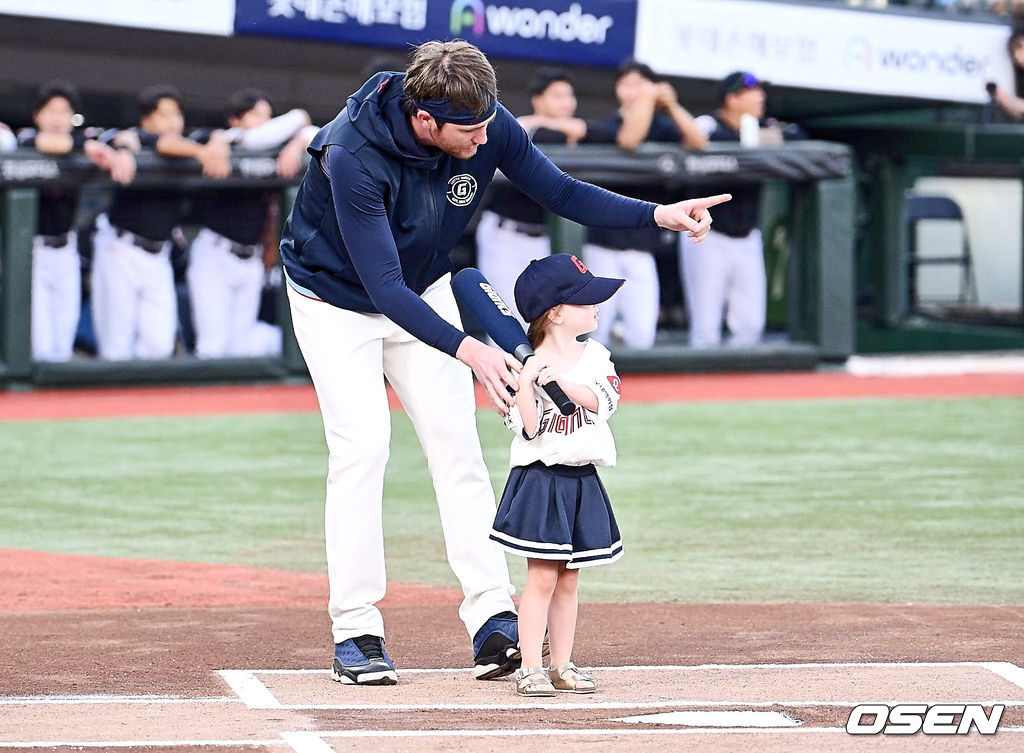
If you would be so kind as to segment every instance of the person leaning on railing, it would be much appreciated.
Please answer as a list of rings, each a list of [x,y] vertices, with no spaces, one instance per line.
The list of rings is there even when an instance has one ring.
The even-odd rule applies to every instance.
[[[515,282],[520,272],[533,260],[549,256],[552,250],[543,207],[510,183],[491,185],[475,234],[477,249],[477,266],[504,301],[512,302]],[[535,74],[529,86],[532,113],[516,118],[535,144],[577,144],[585,139],[588,127],[586,122],[575,116],[577,104],[573,81],[565,71],[558,69],[542,69]],[[512,313],[519,318],[513,307]]]
[[[675,240],[672,233],[656,227],[630,229],[589,227],[582,251],[586,264],[596,276],[627,279],[627,284],[619,294],[603,305],[599,325],[593,334],[594,339],[606,346],[613,345],[613,327],[618,327],[622,346],[644,350],[654,344],[660,308],[662,281],[659,276],[656,254],[667,246],[674,246]],[[645,142],[673,143],[691,149],[704,149],[707,139],[687,109],[679,102],[675,89],[645,64],[629,58],[617,68],[614,90],[619,106],[618,111],[605,120],[590,125],[587,140],[593,143],[613,143],[631,152]],[[636,194],[638,198],[658,203],[670,201],[671,197],[664,188],[644,188]],[[670,264],[669,268],[675,276],[675,264]]]
[[[76,187],[50,187],[40,191],[38,213],[38,228],[33,243],[31,297],[31,342],[33,359],[37,361],[65,361],[71,358],[81,311],[81,261],[74,224],[80,193]],[[117,150],[96,140],[98,129],[84,129],[76,127],[81,118],[78,91],[70,82],[54,80],[43,85],[38,92],[32,116],[34,127],[22,129],[18,134],[18,144],[57,157],[81,153],[119,184],[131,183],[135,173],[135,160],[131,153]]]
[[[282,336],[280,328],[258,319],[266,268],[277,262],[276,248],[267,254],[262,240],[267,231],[270,204],[277,196],[263,188],[234,187],[209,191],[196,204],[198,219],[202,227],[191,246],[187,275],[196,339],[195,352],[200,358],[277,356],[282,352]],[[229,128],[223,134],[234,146],[247,149],[278,150],[277,175],[284,178],[294,178],[301,169],[306,148],[318,129],[312,126],[308,112],[296,108],[274,118],[269,96],[257,89],[247,88],[236,92],[229,97],[224,111]],[[189,136],[200,143],[207,143],[217,130],[200,129]]]
[[[100,357],[109,360],[166,358],[174,353],[178,329],[177,302],[171,261],[172,233],[183,216],[183,196],[177,188],[117,189],[107,213],[97,218],[92,275],[92,314]],[[185,137],[180,94],[171,86],[156,86],[144,90],[139,97],[140,124],[130,129],[105,133],[102,138],[111,145],[137,152],[143,147],[153,148],[160,156],[197,159],[207,177],[222,178],[230,174],[230,146],[220,133],[213,134],[205,145]]]

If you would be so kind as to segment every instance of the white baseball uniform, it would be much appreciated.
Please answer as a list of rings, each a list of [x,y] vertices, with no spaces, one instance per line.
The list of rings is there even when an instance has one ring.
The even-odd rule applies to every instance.
[[[733,193],[733,200],[712,209],[714,225],[702,242],[696,245],[686,234],[679,234],[679,257],[690,327],[690,346],[698,348],[716,347],[721,344],[723,317],[730,334],[728,345],[743,347],[755,346],[761,339],[766,324],[766,279],[761,231],[757,228],[760,189],[757,185],[721,186],[721,192]],[[716,116],[703,115],[695,121],[713,141],[740,142],[740,133]]]
[[[548,395],[539,387],[534,387],[538,419],[536,430],[529,438],[524,437],[522,419],[518,406],[513,406],[503,422],[514,434],[510,450],[510,467],[523,466],[539,461],[547,465],[561,464],[570,466],[591,464],[604,467],[613,467],[617,460],[615,443],[608,421],[617,408],[620,398],[619,380],[607,348],[594,339],[587,339],[579,361],[563,375],[566,382],[582,385],[594,392],[598,402],[598,411],[592,412],[579,405],[571,416],[563,416]]]
[[[99,215],[94,242],[94,257],[91,277],[93,321],[100,357],[107,360],[150,359],[166,358],[174,352],[177,329],[177,301],[170,258],[171,242],[163,241],[158,251],[146,250],[138,242],[149,242],[130,233],[120,232],[109,223],[106,215]]]
[[[761,230],[753,229],[746,237],[734,238],[711,229],[701,243],[696,244],[685,234],[680,234],[680,261],[690,325],[690,345],[699,349],[721,345],[723,316],[730,335],[728,345],[750,348],[760,342],[766,324],[766,281]]]
[[[282,351],[282,334],[279,327],[259,320],[258,316],[265,275],[261,238],[267,217],[265,192],[248,189],[228,189],[213,193],[199,210],[207,227],[201,229],[192,245],[186,274],[192,310],[192,320],[196,335],[195,353],[199,358],[276,356]],[[317,129],[306,125],[308,117],[303,110],[293,109],[253,128],[234,127],[225,131],[226,138],[234,145],[244,148],[266,150],[278,148],[300,133],[311,139]],[[200,142],[209,138],[210,129],[203,129],[190,136]]]
[[[655,342],[660,301],[658,276],[655,258],[650,251],[634,249],[614,249],[588,243],[583,245],[582,252],[584,261],[595,276],[626,279],[626,283],[618,293],[609,300],[601,304],[599,310],[599,325],[591,337],[608,347],[612,342],[613,328],[618,320],[618,331],[625,347],[643,349],[650,348]]]
[[[81,307],[81,274],[76,232],[70,231],[63,245],[53,246],[44,236],[36,236],[33,242],[31,304],[31,338],[33,358],[38,361],[65,361],[71,358]]]
[[[186,273],[196,334],[195,354],[201,358],[274,356],[281,352],[281,329],[259,322],[258,316],[265,273],[261,246],[249,247],[242,255],[232,250],[240,245],[208,228],[202,228],[191,245],[188,269]],[[267,329],[274,331],[268,336]]]
[[[386,582],[381,504],[385,466],[389,458],[390,414],[382,373],[397,393],[414,426],[428,462],[438,504],[449,564],[463,587],[465,597],[458,611],[471,635],[493,615],[513,609],[504,555],[486,541],[494,515],[494,494],[477,435],[472,372],[467,365],[418,340],[383,315],[349,311],[310,297],[287,283],[295,333],[319,397],[329,455],[325,525],[330,587],[329,607],[335,644],[364,634],[384,635],[383,619],[375,604],[385,596]],[[422,297],[441,317],[461,330],[461,320],[447,274],[424,291]],[[458,389],[437,389],[438,385],[464,384]]]

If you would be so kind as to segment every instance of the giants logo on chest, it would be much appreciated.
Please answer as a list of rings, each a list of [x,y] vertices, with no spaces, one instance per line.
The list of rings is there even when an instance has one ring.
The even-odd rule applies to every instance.
[[[594,421],[582,407],[577,407],[573,414],[565,416],[552,409],[545,410],[540,418],[537,435],[546,433],[559,434],[567,436],[586,425],[594,425]]]
[[[448,183],[448,189],[446,195],[447,200],[452,204],[456,206],[467,206],[474,200],[477,190],[477,182],[473,175],[464,173],[452,177]]]

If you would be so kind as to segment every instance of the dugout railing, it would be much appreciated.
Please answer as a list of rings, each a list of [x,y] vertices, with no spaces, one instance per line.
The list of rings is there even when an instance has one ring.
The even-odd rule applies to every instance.
[[[648,351],[616,351],[616,361],[623,372],[765,370],[811,368],[822,360],[841,361],[854,351],[854,188],[851,150],[843,144],[807,141],[760,149],[742,149],[731,144],[713,145],[699,154],[668,146],[646,145],[630,154],[612,146],[552,147],[544,149],[561,168],[576,177],[627,192],[633,187],[662,186],[683,197],[726,183],[754,182],[764,184],[763,230],[784,229],[780,237],[784,282],[784,338],[759,348],[698,351],[679,345],[660,345]],[[305,377],[305,367],[290,328],[287,303],[282,289],[277,302],[278,322],[284,330],[284,352],[277,358],[199,359],[186,354],[154,361],[109,361],[80,357],[64,363],[33,362],[30,349],[31,264],[40,190],[53,185],[76,185],[93,190],[111,189],[115,185],[82,157],[55,159],[30,149],[0,154],[0,385],[65,386],[287,379]],[[279,192],[285,217],[297,182],[276,177],[274,156],[266,153],[235,153],[230,177],[218,181],[201,176],[198,164],[190,160],[170,160],[145,152],[139,155],[135,187],[173,188],[185,192],[235,187],[262,188]],[[577,250],[582,237],[580,226],[552,217],[553,245],[560,251]]]

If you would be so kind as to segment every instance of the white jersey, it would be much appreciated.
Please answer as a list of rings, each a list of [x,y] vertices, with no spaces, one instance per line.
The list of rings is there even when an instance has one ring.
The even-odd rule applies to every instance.
[[[536,433],[528,438],[524,433],[524,424],[518,407],[513,406],[503,423],[515,433],[511,444],[510,467],[528,465],[539,460],[548,466],[556,464],[579,466],[590,464],[609,467],[615,465],[617,456],[613,437],[607,421],[617,407],[620,396],[620,382],[610,358],[609,350],[591,338],[586,343],[580,359],[564,376],[565,381],[585,386],[594,392],[598,400],[598,409],[596,413],[579,406],[573,414],[564,417],[550,398],[538,387],[534,387],[539,420]]]

